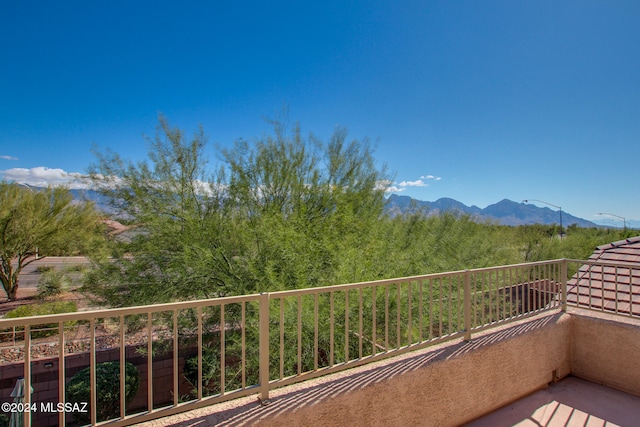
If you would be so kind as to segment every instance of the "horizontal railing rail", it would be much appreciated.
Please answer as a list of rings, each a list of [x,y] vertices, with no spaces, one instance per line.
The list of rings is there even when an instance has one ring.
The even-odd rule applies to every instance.
[[[184,302],[10,319],[0,319],[0,333],[15,335],[17,328],[22,328],[21,360],[23,367],[24,389],[29,390],[32,385],[32,365],[39,358],[34,350],[40,347],[54,348],[57,355],[51,359],[57,362],[58,386],[53,408],[77,403],[90,412],[70,414],[78,421],[94,425],[105,420],[99,418],[98,405],[104,406],[103,397],[96,388],[100,375],[99,363],[116,360],[119,364],[119,377],[102,379],[116,383],[118,413],[103,414],[104,418],[117,417],[111,423],[115,425],[132,424],[131,418],[142,414],[150,419],[158,417],[160,413],[167,413],[166,408],[176,409],[200,406],[253,393],[258,387],[257,375],[252,383],[245,368],[247,357],[247,326],[257,326],[261,294],[250,295]],[[67,385],[71,379],[69,361],[73,355],[69,352],[66,338],[71,334],[68,330],[81,327],[87,331],[80,339],[74,333],[74,338],[82,343],[81,354],[89,356],[80,367],[73,367],[76,372],[83,368],[89,370],[87,389],[88,401],[71,402]],[[216,385],[205,383],[208,370],[215,368],[205,359],[215,340],[218,344],[217,354],[222,356],[222,366],[226,365],[223,357],[229,353],[229,345],[233,345],[234,357],[241,362],[243,368],[236,386],[230,389],[224,372],[219,372],[220,378]],[[145,372],[139,380],[142,398],[134,408],[126,400],[127,392],[126,362],[135,358],[139,370]],[[25,422],[35,416],[44,416],[38,402],[25,393],[23,406],[32,410],[24,412]],[[46,329],[56,331],[56,337],[32,338],[32,332]],[[65,425],[70,421],[65,411],[57,411],[57,425]],[[170,399],[157,399],[157,390],[161,387],[168,391]],[[160,381],[153,372],[158,365],[166,373]],[[109,348],[116,349],[105,361],[102,356]],[[158,361],[160,355],[169,362],[170,369]],[[34,325],[52,325],[47,328],[33,328]],[[225,338],[225,334],[234,336],[233,342]],[[49,395],[56,390],[45,390]],[[128,347],[135,351],[127,353]]]
[[[584,294],[589,293],[588,308],[628,315],[638,314],[632,286],[640,284],[640,270],[634,265],[572,260],[549,261],[458,271],[368,282],[184,302],[13,319],[0,319],[0,350],[13,349],[13,363],[24,378],[24,391],[33,387],[34,394],[23,396],[25,405],[42,404],[40,396],[47,396],[50,402],[65,405],[78,402],[68,386],[82,370],[88,371],[87,413],[55,413],[60,426],[75,421],[92,424],[128,425],[256,393],[265,401],[272,389],[454,339],[470,340],[473,333],[548,310],[563,309],[568,305],[584,306]],[[106,361],[118,364],[118,375],[109,381],[115,389],[112,413],[105,410],[101,367]],[[43,390],[37,380],[41,360],[57,369],[57,390]],[[128,362],[134,364],[139,375],[139,391],[129,392]],[[46,414],[28,410],[23,414],[26,422]],[[597,305],[598,280],[602,281],[603,304]],[[604,289],[618,280],[627,288]]]

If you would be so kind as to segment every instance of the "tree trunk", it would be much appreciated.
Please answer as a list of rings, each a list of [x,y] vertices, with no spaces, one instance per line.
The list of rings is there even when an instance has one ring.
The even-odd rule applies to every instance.
[[[7,294],[9,301],[15,301],[17,298],[17,294],[18,286],[16,283],[14,286],[10,288],[11,289],[7,291]]]
[[[8,274],[0,274],[0,279],[2,283],[4,289],[7,295],[7,298],[11,301],[17,300],[17,293],[18,287],[17,274],[11,270]]]

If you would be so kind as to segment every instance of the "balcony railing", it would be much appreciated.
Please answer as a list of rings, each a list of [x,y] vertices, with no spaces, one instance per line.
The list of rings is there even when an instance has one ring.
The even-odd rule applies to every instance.
[[[640,314],[640,296],[634,293],[634,285],[640,286],[640,266],[571,260],[556,260],[542,262],[469,270],[335,286],[294,290],[206,300],[25,318],[0,320],[0,349],[13,357],[1,360],[3,400],[8,401],[10,371],[24,377],[24,391],[33,387],[33,395],[24,395],[25,422],[65,424],[83,420],[92,424],[126,425],[169,415],[256,393],[266,402],[272,389],[454,339],[470,340],[473,333],[547,310],[565,309],[567,304],[632,316]],[[111,381],[118,390],[114,413],[99,412],[108,405],[100,391],[99,365],[106,361],[118,363],[120,373]],[[66,388],[73,375],[83,368],[89,369],[89,390],[86,415],[73,412],[84,407],[71,406]],[[134,363],[140,376],[140,387],[132,401],[128,399],[126,363]],[[71,410],[67,412],[44,413],[58,404]]]

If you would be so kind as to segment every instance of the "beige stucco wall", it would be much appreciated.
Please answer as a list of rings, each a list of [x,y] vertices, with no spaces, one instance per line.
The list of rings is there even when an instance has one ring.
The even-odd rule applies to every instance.
[[[544,316],[533,321],[505,328],[476,338],[469,343],[462,343],[428,351],[385,366],[377,367],[379,381],[363,382],[361,387],[352,387],[346,392],[337,392],[311,404],[286,413],[277,413],[263,419],[264,425],[274,426],[309,425],[369,425],[388,426],[401,425],[440,426],[455,426],[489,412],[545,386],[553,380],[553,370],[561,377],[570,373],[570,353],[568,343],[571,338],[570,316],[558,314]],[[402,371],[412,371],[410,375],[399,375]],[[398,375],[386,374],[397,371]]]
[[[269,404],[263,407],[258,404],[253,396],[144,424],[150,426],[181,425],[337,426],[455,426],[476,418],[544,387],[553,380],[553,371],[560,377],[568,375],[570,370],[571,317],[561,313],[548,314],[476,335],[470,343],[456,340],[422,350],[275,390],[271,391]]]
[[[547,313],[480,334],[475,334],[471,342],[452,341],[422,350],[271,391],[268,406],[257,404],[255,396],[244,398],[150,422],[146,426],[228,425],[295,426],[455,426],[468,422],[546,386],[552,381],[571,374],[640,396],[640,321],[572,309],[567,313]]]
[[[640,396],[640,321],[617,316],[599,314],[590,312],[573,312],[572,317],[574,336],[572,343],[572,374],[579,377],[633,394]]]

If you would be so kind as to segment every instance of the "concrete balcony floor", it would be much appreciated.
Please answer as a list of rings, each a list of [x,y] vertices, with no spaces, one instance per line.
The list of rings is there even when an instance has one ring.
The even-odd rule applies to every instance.
[[[632,395],[597,384],[574,377],[568,377],[563,380],[500,409],[466,425],[466,427],[500,427],[513,426],[526,427],[530,426],[567,427],[637,426],[640,422],[640,397]]]

